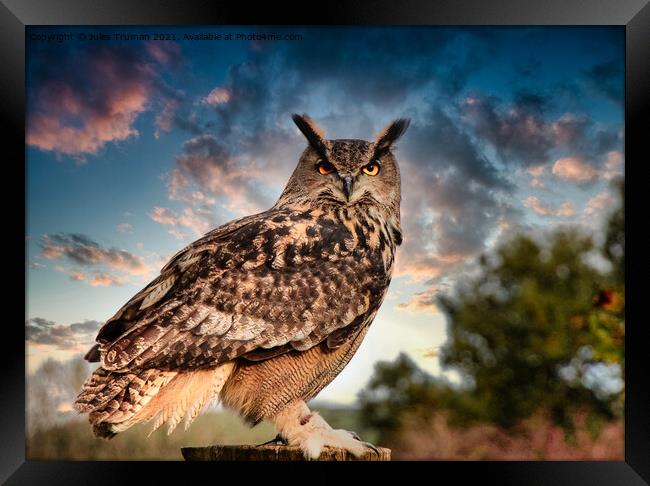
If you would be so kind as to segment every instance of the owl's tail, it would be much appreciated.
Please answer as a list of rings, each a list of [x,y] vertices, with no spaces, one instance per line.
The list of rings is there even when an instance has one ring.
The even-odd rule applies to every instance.
[[[169,435],[185,416],[187,428],[206,405],[213,399],[217,397],[233,368],[233,362],[228,362],[211,369],[182,372],[147,369],[123,373],[108,371],[100,367],[87,379],[73,406],[79,413],[88,413],[90,422],[93,426],[93,431],[96,436],[109,439],[139,422],[145,422],[155,419],[152,432],[169,421]]]

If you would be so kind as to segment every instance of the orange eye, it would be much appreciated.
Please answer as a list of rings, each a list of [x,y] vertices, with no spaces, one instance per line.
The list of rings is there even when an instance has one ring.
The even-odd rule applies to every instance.
[[[371,162],[362,168],[363,172],[367,175],[372,176],[376,176],[380,171],[380,166],[378,162]]]
[[[328,162],[322,162],[318,163],[317,168],[320,174],[325,175],[329,174],[335,170],[334,166]]]

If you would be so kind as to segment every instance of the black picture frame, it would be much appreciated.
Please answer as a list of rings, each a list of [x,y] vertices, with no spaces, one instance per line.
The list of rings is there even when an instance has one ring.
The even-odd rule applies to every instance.
[[[502,0],[401,0],[347,1],[334,4],[318,2],[308,8],[281,8],[276,1],[254,6],[245,2],[186,0],[2,0],[0,4],[0,48],[2,64],[0,79],[2,126],[7,141],[3,143],[5,190],[1,191],[7,211],[15,214],[20,231],[5,231],[2,241],[5,268],[16,271],[5,275],[5,283],[10,290],[19,288],[13,281],[14,275],[25,275],[25,268],[16,256],[21,249],[10,247],[9,242],[21,243],[25,252],[25,214],[12,210],[16,203],[12,188],[24,174],[19,162],[25,159],[25,27],[32,25],[206,25],[210,24],[285,25],[613,25],[624,26],[626,34],[625,144],[627,181],[625,195],[626,221],[640,219],[643,189],[634,189],[643,182],[642,165],[648,154],[642,153],[650,92],[650,0],[548,0],[542,1]],[[642,285],[628,285],[626,299],[628,313],[626,341],[625,461],[541,462],[438,462],[417,464],[431,471],[409,471],[405,480],[416,474],[431,481],[453,478],[454,483],[474,477],[500,484],[590,484],[650,484],[650,382],[644,372],[645,342],[641,337],[645,322],[639,320]],[[0,480],[9,484],[93,484],[117,481],[128,484],[141,474],[134,469],[146,472],[147,481],[165,482],[174,475],[184,475],[186,482],[199,470],[218,481],[215,470],[224,475],[234,472],[248,481],[261,470],[253,465],[232,467],[225,464],[169,463],[80,462],[64,461],[38,462],[25,460],[25,364],[23,327],[13,319],[6,319],[2,330],[17,329],[11,338],[4,335],[0,356],[2,411],[0,415],[1,456],[0,461]],[[643,278],[643,253],[648,239],[641,234],[627,237],[627,279]],[[267,481],[290,480],[293,475],[304,478],[313,464],[293,465],[290,476],[282,465],[274,465],[264,473]],[[319,473],[311,478],[319,482],[340,481],[341,474],[349,474],[351,466],[340,464],[321,465]],[[360,464],[354,469],[365,475],[385,475],[389,469],[404,471],[404,463],[381,463],[374,467]],[[14,301],[7,299],[3,308],[9,308]]]

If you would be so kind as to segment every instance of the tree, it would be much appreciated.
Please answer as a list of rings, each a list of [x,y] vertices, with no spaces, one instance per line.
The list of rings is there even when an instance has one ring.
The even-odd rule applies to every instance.
[[[522,234],[499,247],[492,257],[483,256],[480,261],[480,276],[458,288],[454,296],[442,296],[438,302],[448,318],[449,341],[442,351],[441,360],[444,365],[458,370],[472,386],[470,392],[456,402],[455,415],[462,420],[484,420],[504,426],[510,426],[541,408],[549,411],[555,421],[571,430],[573,412],[587,409],[595,420],[608,420],[622,414],[622,380],[619,375],[624,363],[624,218],[622,206],[614,212],[608,221],[604,249],[595,248],[591,238],[571,229],[560,229],[549,235],[547,241],[541,242]],[[599,249],[611,263],[611,270],[605,275],[588,263],[588,257]]]
[[[388,443],[392,441],[403,425],[402,421],[406,416],[413,415],[426,419],[431,416],[431,411],[439,407],[443,408],[447,398],[447,387],[445,382],[436,379],[419,368],[414,361],[402,352],[394,362],[380,362],[376,364],[373,376],[366,386],[359,394],[360,410],[359,416],[361,424],[364,428],[379,432],[379,442]]]
[[[574,229],[560,229],[548,234],[543,242],[521,234],[497,247],[494,253],[480,257],[478,276],[457,285],[453,295],[442,295],[437,302],[448,318],[448,340],[441,353],[441,365],[461,372],[465,387],[454,387],[423,372],[405,354],[392,363],[377,363],[373,377],[360,395],[362,421],[365,426],[382,431],[384,440],[389,440],[401,426],[406,414],[425,420],[437,411],[448,410],[450,419],[460,426],[476,421],[509,427],[541,410],[548,412],[553,420],[571,433],[575,411],[587,411],[595,433],[603,421],[621,417],[623,412],[624,322],[624,210],[621,204],[611,215],[606,225],[604,242],[600,248],[595,246],[592,238]],[[601,254],[610,264],[610,270],[598,270],[591,262],[595,254]],[[622,200],[624,186],[620,181],[619,192]]]

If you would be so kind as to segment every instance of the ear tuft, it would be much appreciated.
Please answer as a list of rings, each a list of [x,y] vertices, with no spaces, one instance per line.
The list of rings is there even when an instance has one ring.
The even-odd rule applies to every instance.
[[[315,148],[321,152],[324,148],[325,132],[306,114],[301,115],[293,114],[292,118],[294,122],[299,129],[305,136],[310,144]]]
[[[395,120],[385,127],[376,137],[376,141],[375,143],[378,150],[387,150],[404,134],[410,123],[410,119],[404,118]]]

